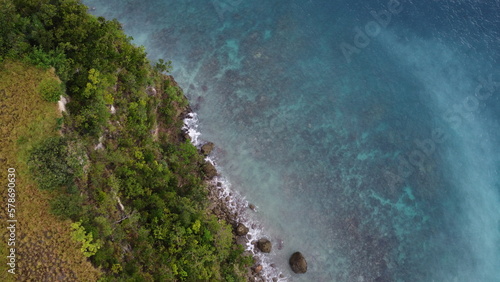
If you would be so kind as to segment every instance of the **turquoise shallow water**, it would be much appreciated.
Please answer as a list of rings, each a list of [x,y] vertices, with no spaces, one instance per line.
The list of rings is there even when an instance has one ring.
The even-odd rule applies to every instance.
[[[246,214],[277,247],[266,258],[291,281],[500,281],[500,151],[500,69],[500,1],[350,1],[254,1],[230,0],[208,1],[101,1],[84,1],[98,15],[118,18],[137,44],[144,45],[153,59],[160,57],[173,60],[174,75],[184,89],[198,115],[200,138],[218,144],[213,158],[234,191],[258,207],[258,212]],[[288,257],[296,250],[303,252],[309,263],[308,273],[301,276],[292,273],[287,264]]]

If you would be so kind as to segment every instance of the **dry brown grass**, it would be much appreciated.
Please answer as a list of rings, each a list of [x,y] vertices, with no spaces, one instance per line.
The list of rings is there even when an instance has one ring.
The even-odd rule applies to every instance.
[[[100,274],[82,254],[77,243],[71,239],[70,221],[62,221],[52,215],[49,210],[49,202],[51,195],[46,191],[40,191],[30,177],[27,165],[28,153],[31,148],[45,138],[59,134],[56,128],[56,119],[60,117],[56,104],[43,101],[37,90],[38,83],[45,77],[54,76],[53,71],[46,71],[27,66],[17,62],[5,62],[0,67],[0,177],[2,183],[1,202],[1,214],[2,229],[0,241],[0,281],[96,281]],[[5,209],[7,201],[7,171],[8,167],[14,167],[16,171],[16,211],[17,227],[16,254],[17,264],[15,277],[7,272],[6,258],[8,254]]]

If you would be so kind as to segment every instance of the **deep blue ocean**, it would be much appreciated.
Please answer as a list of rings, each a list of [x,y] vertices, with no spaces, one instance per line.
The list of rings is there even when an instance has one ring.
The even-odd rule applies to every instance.
[[[185,91],[197,116],[201,140],[214,142],[217,147],[212,157],[234,194],[257,206],[257,211],[244,214],[261,236],[267,236],[274,244],[273,252],[263,256],[269,280],[281,273],[287,281],[374,281],[499,282],[500,276],[500,0],[333,0],[246,1],[240,0],[141,0],[84,0],[94,14],[118,19],[137,44],[144,45],[152,61],[161,58],[173,61],[173,74]],[[295,275],[288,266],[288,258],[294,251],[301,251],[308,261],[308,273]]]

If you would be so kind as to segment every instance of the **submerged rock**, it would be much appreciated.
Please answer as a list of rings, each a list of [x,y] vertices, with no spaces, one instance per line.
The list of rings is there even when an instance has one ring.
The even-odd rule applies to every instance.
[[[307,269],[307,263],[303,255],[299,252],[296,252],[290,257],[289,262],[289,263],[291,267],[294,272],[299,274],[306,273]]]
[[[209,143],[205,143],[201,148],[201,153],[206,156],[209,155],[214,148],[214,144],[211,142],[207,142]]]
[[[241,223],[240,222],[236,228],[236,233],[238,236],[242,236],[246,235],[249,231],[249,229],[243,224]]]
[[[262,238],[257,242],[257,246],[260,251],[266,253],[270,253],[272,248],[272,244],[269,240]]]
[[[284,243],[282,239],[277,239],[277,246],[278,250],[282,250],[283,248]]]

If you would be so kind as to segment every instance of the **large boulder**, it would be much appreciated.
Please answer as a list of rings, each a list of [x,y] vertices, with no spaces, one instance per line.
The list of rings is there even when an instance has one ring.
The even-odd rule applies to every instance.
[[[307,263],[303,255],[299,252],[296,252],[290,257],[289,262],[289,263],[291,267],[294,272],[299,274],[306,273],[307,269]]]
[[[201,153],[206,156],[210,154],[214,148],[214,144],[211,142],[207,142],[209,143],[205,143],[201,148]]]
[[[266,253],[270,253],[272,248],[272,245],[270,241],[266,239],[262,238],[257,242],[257,246],[260,251]]]
[[[249,230],[249,228],[248,228],[243,224],[241,223],[240,222],[236,228],[236,234],[239,236],[243,236],[248,234]]]
[[[202,168],[203,172],[205,175],[207,179],[211,179],[216,176],[217,176],[217,171],[214,165],[208,161],[204,163]]]

